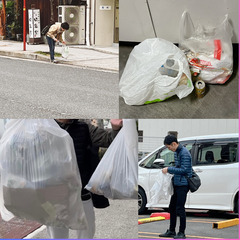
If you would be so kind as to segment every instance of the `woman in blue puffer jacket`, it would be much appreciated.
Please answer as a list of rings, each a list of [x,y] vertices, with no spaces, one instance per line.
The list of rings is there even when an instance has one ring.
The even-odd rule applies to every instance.
[[[192,160],[190,152],[183,146],[178,142],[176,136],[169,135],[164,138],[164,143],[167,148],[175,153],[175,167],[167,167],[162,169],[162,173],[167,173],[174,174],[173,181],[174,193],[171,198],[169,207],[170,215],[170,226],[166,233],[158,235],[161,237],[172,237],[176,239],[185,239],[186,218],[185,207],[184,208],[189,189],[188,182],[186,176],[191,177],[192,175]],[[176,226],[177,215],[181,216],[180,217],[180,223],[179,232],[176,234],[175,230]]]

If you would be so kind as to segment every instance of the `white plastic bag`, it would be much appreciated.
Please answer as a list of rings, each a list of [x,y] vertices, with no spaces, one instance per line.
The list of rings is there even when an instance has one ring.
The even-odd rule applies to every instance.
[[[226,82],[230,77],[232,73],[233,65],[233,55],[232,44],[231,39],[233,35],[233,30],[229,22],[228,14],[226,15],[224,20],[219,26],[215,27],[211,27],[205,28],[200,25],[198,27],[194,27],[194,25],[188,12],[184,12],[181,19],[180,26],[180,35],[179,46],[185,53],[188,59],[192,72],[200,73],[199,77],[203,80],[208,83],[217,84],[222,84]]]
[[[172,179],[173,175],[169,174],[170,173],[164,174],[163,174],[161,170],[160,170],[158,175],[156,179],[156,181],[150,191],[150,199],[147,205],[145,206],[150,207],[151,207],[157,204],[162,200],[164,199],[166,200],[173,194],[173,190]]]
[[[96,194],[103,195],[108,198],[115,199],[131,199],[129,198],[137,199],[137,192],[138,188],[137,177],[138,179],[137,170],[138,148],[137,139],[138,139],[135,120],[131,119],[124,119],[122,128],[109,147],[92,176],[89,182],[85,188],[92,192]]]
[[[120,81],[120,94],[124,99],[126,104],[131,105],[139,105],[162,101],[176,94],[180,99],[190,94],[193,89],[190,72],[187,59],[183,52],[176,46],[174,44],[163,39],[155,38],[151,39],[147,39],[135,47],[134,48],[129,57]],[[176,77],[173,77],[161,74],[161,68],[169,58],[173,59],[178,65],[178,73]]]
[[[62,57],[67,59],[69,55],[69,47],[65,45],[62,47]]]
[[[72,139],[66,131],[60,128],[54,120],[46,119],[22,119],[18,120],[10,120],[6,126],[6,130],[3,135],[0,142],[0,159],[1,181],[1,195],[2,199],[0,201],[2,218],[7,221],[10,220],[13,215],[19,217],[37,221],[45,225],[75,229],[85,229],[87,224],[81,198],[81,181],[76,159],[75,152]]]

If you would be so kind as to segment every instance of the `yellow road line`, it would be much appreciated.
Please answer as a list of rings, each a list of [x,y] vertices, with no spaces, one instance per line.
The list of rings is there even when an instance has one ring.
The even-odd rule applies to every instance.
[[[210,222],[204,221],[206,222],[200,221],[193,221],[189,220],[186,222],[190,222],[201,223],[213,223],[215,222]]]
[[[186,236],[186,237],[197,238],[212,239],[224,239],[222,238],[208,237],[199,236],[187,235]],[[145,232],[138,232],[138,234],[147,234],[154,235],[158,235],[161,233],[157,233]],[[146,237],[155,238],[152,236],[148,236],[138,235],[140,238],[140,236],[142,237]],[[157,237],[160,238],[162,237]]]

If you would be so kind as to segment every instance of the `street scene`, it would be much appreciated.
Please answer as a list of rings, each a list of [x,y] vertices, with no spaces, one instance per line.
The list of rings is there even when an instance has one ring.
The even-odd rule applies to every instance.
[[[239,237],[238,221],[239,205],[239,183],[238,179],[239,173],[238,150],[239,137],[238,132],[238,120],[216,119],[161,119],[138,119],[140,135],[139,139],[138,188],[139,238],[147,239],[152,238],[189,238],[193,239],[198,238],[221,239],[229,238],[236,239]],[[191,190],[189,180],[186,183],[183,178],[188,179],[185,174],[187,170],[187,159],[189,159],[191,167],[189,171],[194,171],[200,179],[200,184],[197,189]],[[179,190],[184,188],[188,186],[183,207],[177,200],[176,207],[173,200],[181,196]],[[165,233],[169,228],[176,233],[169,236]],[[179,233],[185,233],[185,236],[175,236],[179,228]],[[175,139],[169,146],[168,142],[171,138]],[[174,221],[176,213],[176,226]],[[176,150],[173,148],[176,142]],[[183,151],[185,151],[185,155],[183,159]],[[175,214],[174,206],[177,209]]]
[[[118,73],[86,69],[82,69],[73,65],[72,66],[59,64],[53,65],[45,62],[5,57],[0,57],[1,70],[0,70],[2,77],[0,92],[1,106],[1,116],[8,118],[17,118],[21,117],[36,118],[52,117],[59,118],[71,118],[80,117],[87,118],[97,116],[114,117],[118,117],[118,100],[117,96],[118,92],[117,87]]]
[[[106,4],[101,1],[89,0],[70,1],[65,0],[37,1],[26,0],[22,1],[16,0],[5,0],[0,2],[0,59],[1,67],[0,72],[1,76],[1,97],[0,112],[2,117],[11,118],[25,117],[30,118],[52,117],[57,118],[70,117],[95,118],[118,117],[119,94],[118,85],[119,77],[118,73],[119,67],[118,27],[116,19],[118,19],[118,1],[112,0]],[[49,25],[47,32],[42,31]]]

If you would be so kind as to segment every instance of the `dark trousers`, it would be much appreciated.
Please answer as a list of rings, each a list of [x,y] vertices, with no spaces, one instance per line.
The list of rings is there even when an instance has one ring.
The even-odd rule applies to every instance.
[[[187,194],[189,190],[189,187],[187,186],[174,186],[174,193],[171,198],[169,207],[170,217],[170,231],[175,231],[176,226],[177,216],[180,216],[180,223],[179,232],[185,233],[186,224],[186,220],[185,205]]]
[[[50,58],[52,62],[54,59],[54,55],[55,45],[55,41],[51,38],[47,36],[46,36],[49,47],[50,53]]]

